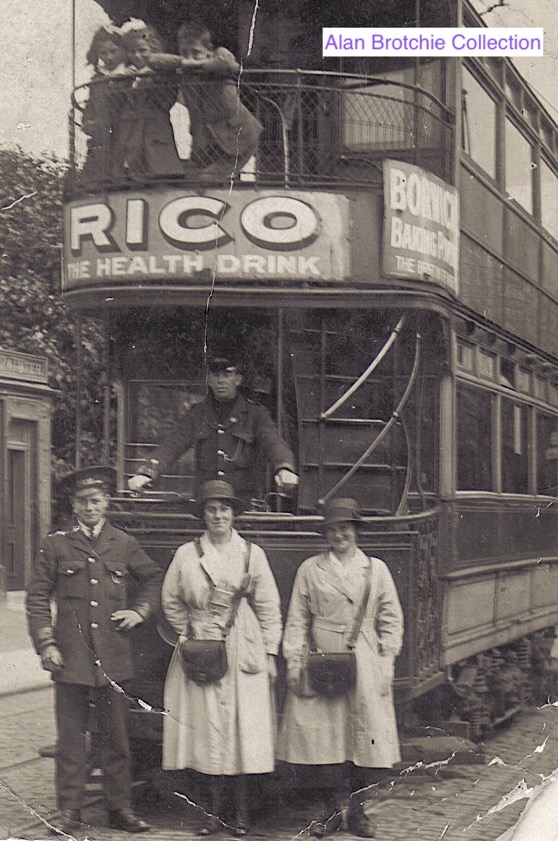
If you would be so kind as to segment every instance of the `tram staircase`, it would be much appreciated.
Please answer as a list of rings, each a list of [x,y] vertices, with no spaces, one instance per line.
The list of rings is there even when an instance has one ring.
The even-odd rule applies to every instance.
[[[335,413],[335,417],[322,418],[322,414],[353,384],[355,377],[329,373],[323,360],[328,356],[322,348],[309,348],[308,338],[324,342],[324,331],[305,329],[289,330],[289,344],[298,410],[299,458],[300,481],[298,501],[300,511],[315,511],[316,503],[332,491],[386,426],[386,420],[368,416],[370,406],[374,404],[373,392],[379,385],[379,379],[369,379]],[[409,465],[401,463],[401,449],[397,444],[398,432],[395,428],[346,482],[340,486],[336,495],[355,498],[364,512],[369,515],[388,515],[398,507]]]

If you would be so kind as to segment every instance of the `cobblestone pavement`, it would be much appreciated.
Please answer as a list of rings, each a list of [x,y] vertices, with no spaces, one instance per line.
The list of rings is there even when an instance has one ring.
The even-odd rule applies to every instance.
[[[410,838],[427,841],[497,841],[514,825],[526,804],[529,793],[558,767],[558,706],[548,706],[539,710],[527,709],[513,725],[499,731],[485,744],[485,764],[468,765],[439,762],[426,766],[420,763],[401,772],[388,783],[372,791],[366,810],[375,821],[377,841],[406,841]],[[12,838],[36,839],[49,837],[48,829],[36,820],[36,814],[47,820],[56,814],[52,759],[37,758],[38,747],[53,743],[55,738],[52,705],[52,688],[0,698],[0,839]],[[201,812],[173,793],[180,788],[180,777],[158,774],[150,787],[140,786],[136,789],[138,812],[152,823],[155,829],[145,837],[165,841],[197,839]],[[318,799],[275,790],[272,809],[258,815],[250,837],[279,841],[309,836],[306,829],[320,807]],[[100,793],[92,783],[90,794],[94,801],[83,813],[87,825],[76,836],[101,841],[122,841],[131,837],[125,833],[108,830]],[[335,837],[343,841],[353,836],[340,830]],[[226,832],[218,838],[231,837]]]

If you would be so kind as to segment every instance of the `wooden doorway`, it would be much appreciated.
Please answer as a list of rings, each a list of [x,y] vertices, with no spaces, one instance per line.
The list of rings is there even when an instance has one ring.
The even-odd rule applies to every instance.
[[[37,423],[31,420],[11,419],[8,427],[7,456],[7,480],[5,558],[4,562],[7,590],[20,590],[25,588],[32,563],[32,556],[37,544],[38,496],[37,467]]]

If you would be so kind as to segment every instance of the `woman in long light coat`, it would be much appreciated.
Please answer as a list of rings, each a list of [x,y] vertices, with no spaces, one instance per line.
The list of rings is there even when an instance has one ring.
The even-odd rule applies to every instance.
[[[336,771],[337,785],[324,792],[327,801],[324,819],[313,824],[312,834],[322,836],[336,832],[345,821],[352,833],[365,837],[373,837],[373,829],[362,808],[366,786],[378,781],[378,770],[392,767],[400,758],[398,737],[392,690],[394,661],[402,646],[403,617],[395,585],[385,562],[367,555],[356,544],[360,513],[353,499],[333,499],[324,511],[324,530],[330,549],[303,562],[296,576],[284,635],[283,650],[287,663],[287,681],[289,688],[278,745],[278,759],[294,764],[327,766],[329,780]],[[345,652],[360,608],[366,597],[367,581],[370,587],[366,608],[354,650],[356,659],[356,683],[354,688],[334,698],[318,694],[311,686],[305,664],[309,649],[315,647],[324,652]],[[365,790],[351,796],[348,811],[342,808],[343,793],[349,787],[353,792]]]
[[[234,782],[236,806],[235,835],[247,835],[249,821],[249,796],[247,775],[268,773],[274,771],[274,749],[275,737],[274,698],[275,660],[281,639],[281,624],[279,594],[265,554],[260,547],[246,542],[233,528],[234,514],[242,510],[242,502],[235,497],[233,488],[223,480],[211,480],[201,487],[199,501],[207,529],[199,540],[179,546],[165,578],[162,593],[162,605],[167,619],[177,634],[202,639],[223,639],[237,594],[244,586],[248,594],[240,600],[234,621],[226,637],[228,669],[223,678],[213,683],[199,684],[185,676],[177,646],[169,667],[165,688],[164,705],[163,769],[191,769],[210,776],[211,811],[200,833],[207,836],[223,829],[222,812],[226,779]]]

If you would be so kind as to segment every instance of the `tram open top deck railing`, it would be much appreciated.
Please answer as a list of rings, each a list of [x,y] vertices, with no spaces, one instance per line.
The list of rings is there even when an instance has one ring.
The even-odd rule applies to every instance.
[[[418,87],[373,76],[292,70],[249,70],[242,72],[237,88],[242,104],[263,126],[253,154],[232,177],[247,184],[315,188],[377,186],[381,183],[383,158],[399,159],[420,165],[449,181],[453,117],[449,109],[427,91]],[[222,94],[223,85],[237,82],[202,79],[189,73],[154,73],[147,75],[95,80],[74,90],[70,124],[71,142],[70,146],[71,168],[67,194],[100,189],[140,188],[162,182],[196,186],[208,182],[231,182],[231,168],[224,167],[225,174],[214,171],[224,164],[218,137],[220,128],[228,126],[231,118],[230,100],[227,111]],[[194,104],[206,123],[208,144],[192,143],[189,113],[183,102]]]

